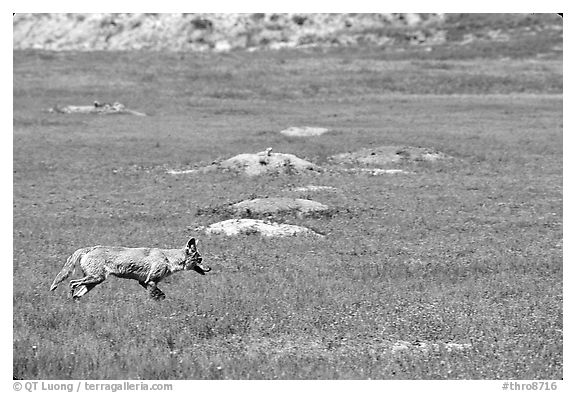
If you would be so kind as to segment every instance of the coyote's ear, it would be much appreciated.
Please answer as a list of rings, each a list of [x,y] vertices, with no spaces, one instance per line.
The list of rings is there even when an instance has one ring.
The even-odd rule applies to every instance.
[[[197,247],[197,243],[195,238],[191,238],[188,242],[186,246],[186,249],[189,250],[195,250]]]

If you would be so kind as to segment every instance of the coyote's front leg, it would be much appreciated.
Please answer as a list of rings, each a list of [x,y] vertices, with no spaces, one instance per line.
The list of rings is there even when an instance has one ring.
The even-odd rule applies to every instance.
[[[165,299],[166,295],[158,288],[155,282],[151,281],[147,283],[140,281],[138,283],[148,291],[149,295],[152,299],[159,300]]]

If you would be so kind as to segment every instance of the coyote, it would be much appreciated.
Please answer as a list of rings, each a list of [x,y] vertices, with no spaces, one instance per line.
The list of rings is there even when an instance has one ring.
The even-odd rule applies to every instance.
[[[191,238],[183,249],[133,248],[101,246],[97,246],[78,249],[69,257],[52,284],[50,290],[55,290],[60,283],[67,279],[70,274],[74,272],[76,264],[79,263],[80,267],[84,274],[83,278],[70,281],[70,296],[76,300],[80,298],[106,279],[110,274],[121,278],[134,279],[148,291],[150,297],[154,299],[165,299],[165,294],[156,286],[161,280],[178,271],[185,270],[193,270],[203,275],[212,269],[201,265],[202,258],[198,252],[196,238]]]

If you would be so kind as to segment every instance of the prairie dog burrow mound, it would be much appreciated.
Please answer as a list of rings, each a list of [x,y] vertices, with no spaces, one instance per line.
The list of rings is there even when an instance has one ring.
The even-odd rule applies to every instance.
[[[329,207],[321,203],[307,199],[278,197],[272,197],[270,198],[258,198],[247,200],[234,204],[229,207],[229,210],[235,213],[243,216],[258,215],[263,215],[281,213],[296,213],[300,215],[309,215],[320,212],[325,212],[329,210]]]
[[[270,174],[289,175],[312,174],[323,172],[323,168],[306,160],[300,158],[292,154],[272,152],[272,148],[269,148],[264,151],[256,153],[242,153],[222,161],[216,161],[209,165],[201,168],[177,170],[168,168],[167,173],[174,175],[206,173],[217,171],[229,171],[250,176],[256,176]]]
[[[383,166],[391,164],[411,163],[424,161],[431,162],[448,159],[451,157],[433,148],[406,146],[380,146],[373,148],[364,148],[354,152],[343,153],[332,156],[331,160],[338,163],[349,164],[361,164],[367,166]]]
[[[267,174],[296,174],[320,172],[323,170],[320,167],[310,162],[300,158],[292,154],[272,152],[272,148],[269,148],[264,151],[256,153],[248,153],[240,154],[223,161],[216,165],[220,168],[226,170],[230,170],[243,173],[249,176],[255,176]]]

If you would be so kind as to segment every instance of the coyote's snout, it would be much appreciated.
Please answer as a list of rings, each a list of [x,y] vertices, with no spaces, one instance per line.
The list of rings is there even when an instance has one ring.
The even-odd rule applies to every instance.
[[[160,281],[177,271],[186,270],[193,270],[203,275],[212,269],[202,265],[202,258],[197,249],[197,241],[192,237],[183,249],[133,248],[101,246],[97,246],[78,249],[68,258],[62,269],[56,277],[50,289],[52,291],[72,273],[78,263],[84,275],[82,279],[70,280],[70,295],[75,299],[80,298],[106,279],[110,274],[121,278],[134,279],[149,292],[150,297],[157,299],[163,299],[166,295],[156,286]]]

